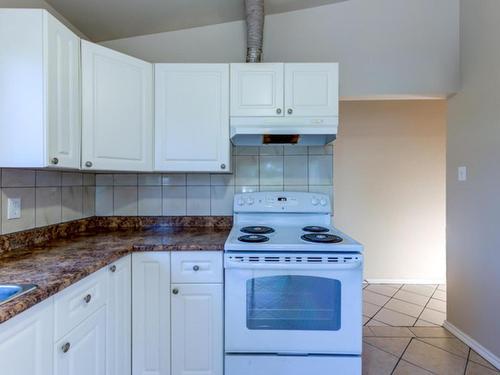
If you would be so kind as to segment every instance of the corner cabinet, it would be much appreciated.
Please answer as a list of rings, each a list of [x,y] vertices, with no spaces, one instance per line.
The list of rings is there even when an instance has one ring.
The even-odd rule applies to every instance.
[[[65,26],[46,11],[38,9],[0,9],[0,98],[0,167],[53,167],[78,169],[80,165],[81,126],[80,69],[80,39]]]
[[[82,169],[92,170],[139,171],[152,171],[153,165],[153,66],[149,63],[87,41],[82,42]]]
[[[159,171],[220,172],[230,172],[229,109],[229,64],[155,64],[155,170]]]
[[[339,83],[338,63],[264,63],[262,64],[231,64],[231,117],[289,117],[293,116],[300,117],[338,117]]]

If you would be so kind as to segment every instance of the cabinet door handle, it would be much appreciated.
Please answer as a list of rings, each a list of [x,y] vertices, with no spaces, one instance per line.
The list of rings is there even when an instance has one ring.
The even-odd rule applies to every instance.
[[[111,265],[113,266],[110,266],[109,270],[114,273],[116,270],[116,265]]]
[[[67,353],[69,350],[71,346],[72,345],[68,342],[67,342],[63,345],[62,345],[61,349],[63,353]]]
[[[59,163],[59,159],[55,157],[51,159],[51,164],[57,165]]]
[[[222,169],[226,169],[226,163],[225,165],[224,163],[220,165],[221,170]]]
[[[180,292],[179,291],[177,288],[174,288],[172,291],[173,294],[176,295]]]
[[[88,304],[91,300],[92,297],[91,294],[89,294],[84,297],[84,302]]]
[[[194,272],[199,271],[200,267],[198,265],[194,265],[193,267],[193,271],[196,271]]]
[[[294,109],[290,108],[287,110],[287,112],[289,115],[293,114],[293,110]]]
[[[276,111],[277,114],[281,114],[282,113],[282,109],[281,108],[277,108]]]
[[[85,166],[89,168],[92,167],[93,163],[91,161],[87,161],[85,164]]]

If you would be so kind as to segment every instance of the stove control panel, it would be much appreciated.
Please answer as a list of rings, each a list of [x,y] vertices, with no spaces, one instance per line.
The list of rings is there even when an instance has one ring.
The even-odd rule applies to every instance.
[[[303,213],[331,213],[330,197],[326,194],[318,193],[296,192],[257,192],[255,193],[246,193],[236,194],[234,200],[234,212],[263,212],[270,213],[274,212]]]

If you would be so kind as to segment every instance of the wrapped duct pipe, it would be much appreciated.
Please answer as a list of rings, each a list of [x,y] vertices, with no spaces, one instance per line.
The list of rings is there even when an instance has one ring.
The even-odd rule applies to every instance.
[[[246,62],[254,63],[261,62],[262,58],[263,33],[264,23],[264,0],[245,0],[245,6],[247,29],[247,51]]]

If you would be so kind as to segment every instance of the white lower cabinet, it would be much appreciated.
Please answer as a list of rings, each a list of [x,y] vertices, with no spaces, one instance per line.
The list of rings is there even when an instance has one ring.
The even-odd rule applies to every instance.
[[[131,341],[132,337],[131,328],[131,256],[129,255],[108,266],[107,278],[108,298],[107,308],[106,363],[106,375],[131,375]]]
[[[51,298],[25,312],[0,325],[0,373],[12,375],[53,375],[53,339],[54,335],[53,318],[53,299]]]
[[[173,284],[172,289],[171,310],[172,371],[172,375],[222,375],[223,369],[223,291],[222,284]]]
[[[105,375],[106,371],[106,310],[103,306],[99,311],[96,312],[75,328],[68,334],[56,343],[54,348],[55,368],[54,375]]]
[[[132,296],[133,300],[132,309],[132,335],[133,339],[132,350],[132,375],[170,375],[170,252],[145,252],[132,254]]]

